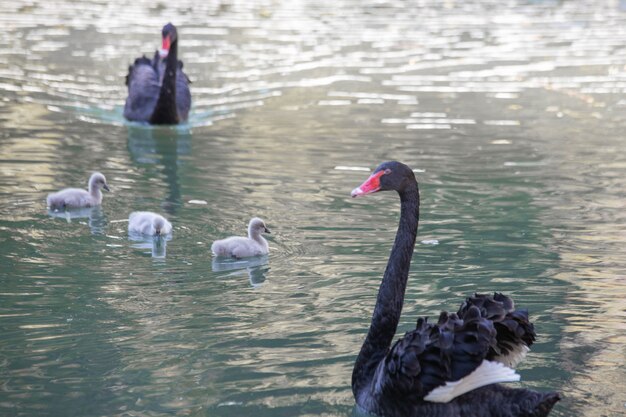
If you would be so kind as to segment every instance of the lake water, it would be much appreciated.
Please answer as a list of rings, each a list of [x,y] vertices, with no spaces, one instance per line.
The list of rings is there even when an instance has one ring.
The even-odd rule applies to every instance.
[[[349,416],[355,413],[350,386],[351,368],[365,334],[397,224],[399,203],[391,192],[352,201],[350,194],[382,160],[398,159],[415,168],[421,186],[422,216],[399,334],[411,329],[417,317],[456,309],[464,297],[476,292],[504,291],[529,310],[538,334],[538,341],[520,369],[523,387],[562,392],[553,416],[622,416],[626,411],[626,3],[622,1],[311,1],[201,1],[1,1],[0,16],[0,416]],[[153,128],[125,122],[122,116],[127,66],[141,53],[151,55],[160,44],[160,28],[169,20],[179,26],[179,54],[192,81],[193,107],[188,125]],[[212,240],[244,232],[252,216],[263,217],[271,230],[269,258],[215,263],[209,251]],[[101,208],[70,217],[48,214],[44,199],[49,192],[69,186],[83,186],[94,169],[104,172],[110,185]],[[173,238],[160,248],[128,239],[126,218],[134,209],[163,212],[174,224]]]

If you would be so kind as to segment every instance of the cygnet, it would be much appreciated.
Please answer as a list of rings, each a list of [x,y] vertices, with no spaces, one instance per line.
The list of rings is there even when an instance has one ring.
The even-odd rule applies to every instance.
[[[101,188],[110,191],[104,175],[98,172],[94,172],[91,176],[88,183],[88,191],[76,188],[70,188],[64,189],[55,193],[52,193],[47,196],[47,204],[49,208],[53,210],[69,208],[81,208],[92,207],[100,205],[102,201],[102,195]]]
[[[229,256],[239,258],[263,255],[268,254],[269,250],[268,243],[261,234],[264,233],[270,233],[263,220],[259,218],[254,218],[250,220],[248,228],[248,237],[241,237],[235,236],[216,241],[212,244],[211,249],[214,255],[219,256]]]
[[[170,222],[162,216],[156,213],[144,211],[138,211],[130,214],[129,219],[128,231],[131,233],[154,236],[162,236],[169,235],[172,230],[172,226]]]

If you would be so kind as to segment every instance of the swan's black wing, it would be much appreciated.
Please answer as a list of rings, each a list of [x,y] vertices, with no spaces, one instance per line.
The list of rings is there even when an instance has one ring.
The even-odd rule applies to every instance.
[[[133,65],[129,66],[129,72],[126,78],[126,84],[128,87],[128,96],[125,103],[124,112],[124,117],[129,120],[138,121],[149,121],[158,100],[160,89],[160,79],[158,71],[158,67],[155,60],[150,60],[144,56],[136,59]]]
[[[487,359],[500,362],[509,367],[514,367],[523,359],[536,337],[533,324],[529,320],[527,311],[521,310],[516,310],[512,299],[500,293],[494,293],[494,295],[476,294],[472,297],[467,298],[457,313],[461,320],[469,311],[473,305],[480,310],[481,316],[493,322],[496,333],[497,346],[488,352]]]
[[[187,120],[189,112],[191,105],[191,95],[189,85],[191,82],[187,76],[183,71],[183,62],[179,60],[178,63],[176,83],[176,97],[177,109],[180,120],[183,121]]]
[[[426,319],[419,319],[415,330],[406,333],[404,337],[394,344],[386,357],[377,368],[372,385],[374,395],[384,401],[393,401],[419,403],[425,400],[445,402],[446,399],[428,399],[429,395],[437,388],[444,386],[448,383],[464,379],[482,366],[490,350],[496,349],[496,331],[492,322],[481,316],[480,311],[477,307],[469,307],[465,313],[463,319],[455,314],[442,313],[436,325],[428,323]],[[482,385],[470,381],[472,389]],[[450,399],[461,394],[452,393]],[[501,369],[508,369],[501,365],[497,364]],[[513,371],[507,370],[509,377]]]

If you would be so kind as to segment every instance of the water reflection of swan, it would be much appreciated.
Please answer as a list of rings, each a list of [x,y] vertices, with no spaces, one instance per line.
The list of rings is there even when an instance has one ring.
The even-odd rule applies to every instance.
[[[175,214],[176,208],[182,204],[178,169],[181,162],[178,156],[191,154],[192,134],[187,125],[165,128],[155,128],[150,126],[134,125],[128,125],[128,149],[132,160],[137,164],[145,167],[146,174],[152,177],[165,177],[168,193],[162,208],[169,214]],[[158,168],[158,172],[152,172],[152,166]]]
[[[150,249],[152,258],[166,258],[166,251],[167,241],[172,239],[171,235],[151,236],[147,236],[140,234],[133,233],[129,233],[129,240],[136,242],[130,246],[137,249]]]
[[[247,273],[251,286],[256,288],[262,286],[266,279],[265,274],[269,269],[268,263],[270,258],[266,255],[252,258],[241,259],[227,258],[213,258],[212,263],[212,270],[215,272],[234,271],[227,276],[241,275]]]
[[[77,219],[88,219],[87,223],[91,230],[91,234],[98,235],[104,234],[104,230],[107,224],[107,220],[103,213],[101,206],[91,207],[78,208],[56,211],[58,210],[48,209],[48,215],[55,218],[60,218],[64,219],[69,223]]]

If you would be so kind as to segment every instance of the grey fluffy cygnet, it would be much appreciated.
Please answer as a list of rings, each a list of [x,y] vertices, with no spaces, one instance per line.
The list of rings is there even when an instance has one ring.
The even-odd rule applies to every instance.
[[[102,195],[101,188],[110,191],[104,175],[98,172],[94,172],[90,177],[88,184],[88,191],[76,188],[70,188],[64,189],[55,193],[52,193],[47,196],[47,204],[50,209],[81,208],[99,206],[102,201]]]
[[[239,258],[263,255],[268,254],[269,250],[268,243],[261,234],[264,233],[270,233],[263,220],[259,218],[254,218],[250,220],[248,228],[248,237],[243,237],[235,236],[216,241],[212,244],[211,249],[214,255],[219,256],[227,256]]]
[[[164,236],[170,234],[172,230],[172,226],[170,222],[162,216],[156,213],[143,211],[130,213],[129,220],[128,231],[131,233],[154,236]]]

